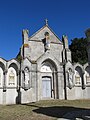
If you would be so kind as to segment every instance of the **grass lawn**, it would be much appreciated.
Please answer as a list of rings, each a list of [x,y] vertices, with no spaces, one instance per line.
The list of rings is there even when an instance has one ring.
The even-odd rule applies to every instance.
[[[34,103],[27,104],[17,105],[0,105],[0,120],[57,120],[55,119],[60,118],[65,114],[71,111],[83,110],[87,110],[88,108],[90,111],[90,100],[66,100],[68,101],[64,100],[44,100],[46,101],[41,101]]]

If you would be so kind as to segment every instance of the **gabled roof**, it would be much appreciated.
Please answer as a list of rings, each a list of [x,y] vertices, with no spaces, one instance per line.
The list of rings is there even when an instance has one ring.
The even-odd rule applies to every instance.
[[[45,25],[35,33],[28,39],[31,40],[35,40],[40,41],[45,38],[45,34],[44,36],[45,32],[48,32],[49,33],[51,42],[54,43],[62,44],[61,40],[60,40],[50,27],[47,25]]]

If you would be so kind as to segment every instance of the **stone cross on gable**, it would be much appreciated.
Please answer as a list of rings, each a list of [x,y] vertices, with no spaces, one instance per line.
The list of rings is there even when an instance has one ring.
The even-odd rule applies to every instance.
[[[49,20],[45,19],[45,25],[48,25],[48,21]]]

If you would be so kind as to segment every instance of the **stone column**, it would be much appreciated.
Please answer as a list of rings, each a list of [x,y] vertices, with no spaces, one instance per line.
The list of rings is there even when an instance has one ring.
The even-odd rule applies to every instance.
[[[20,86],[19,85],[19,70],[17,73],[17,89],[18,91]]]
[[[32,81],[31,74],[31,70],[29,70],[29,88],[32,88]]]
[[[24,90],[24,70],[21,70],[20,74],[21,72],[21,86]]]
[[[82,89],[85,89],[86,87],[85,83],[84,76],[85,73],[83,71],[82,76]]]
[[[54,71],[54,86],[55,94],[55,98],[56,100],[58,96],[57,95],[57,91],[58,93],[57,88],[58,88],[57,81],[58,81],[57,78],[57,71]]]
[[[33,99],[34,101],[38,101],[39,99],[39,91],[38,88],[39,90],[38,86],[38,82],[40,81],[37,81],[41,79],[39,79],[40,75],[40,73],[41,72],[37,71],[37,66],[36,62],[34,62],[32,63],[31,74],[31,78],[30,76],[31,80],[31,86],[33,89]]]
[[[5,70],[4,73],[4,78],[3,87],[3,91],[6,91],[6,86],[7,88],[6,84],[7,76],[7,70]]]
[[[57,75],[58,79],[58,98],[60,99],[64,99],[64,95],[65,97],[64,92],[64,86],[65,88],[64,83],[64,77],[63,68],[64,67],[60,66],[60,70],[59,68]]]
[[[4,70],[4,74],[3,72],[4,76],[3,87],[3,104],[6,104],[6,90],[7,86],[6,86],[7,74],[7,70]]]
[[[21,86],[21,78],[20,74],[21,76],[21,71],[19,69],[17,72],[17,91],[18,95],[16,99],[16,104],[22,103],[21,102],[21,90],[20,92],[21,88],[20,90]]]
[[[53,96],[55,100],[56,96],[56,85],[55,82],[56,84],[55,79],[56,81],[55,76],[55,72],[54,69],[52,75],[53,87]]]

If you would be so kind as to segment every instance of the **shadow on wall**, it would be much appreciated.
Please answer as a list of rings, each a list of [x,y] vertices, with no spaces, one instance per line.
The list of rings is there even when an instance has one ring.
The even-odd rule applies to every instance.
[[[26,104],[28,106],[36,107],[38,109],[34,109],[33,112],[40,114],[46,115],[52,117],[59,118],[63,118],[71,120],[76,120],[76,118],[81,118],[81,119],[86,116],[90,116],[90,109],[79,108],[66,106],[60,106],[46,107],[39,107],[34,105],[30,105]]]
[[[20,90],[18,91],[16,92],[18,92],[18,96],[16,98],[16,104],[21,104],[21,94]]]

